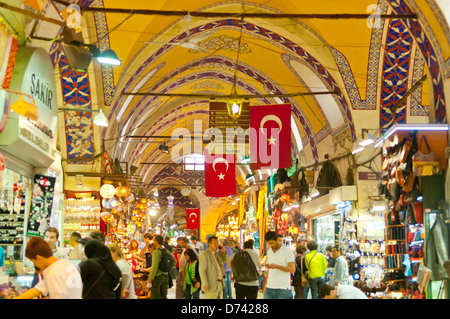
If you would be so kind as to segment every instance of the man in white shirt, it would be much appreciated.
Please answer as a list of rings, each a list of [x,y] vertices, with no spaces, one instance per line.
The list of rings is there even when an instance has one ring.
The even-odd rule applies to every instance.
[[[64,248],[60,247],[56,247],[58,246],[56,244],[59,238],[59,233],[57,229],[53,227],[49,227],[45,232],[44,240],[48,243],[51,249],[53,254],[56,258],[69,259],[67,253]]]
[[[340,285],[342,284],[332,285],[326,284],[321,287],[320,294],[323,299],[368,299],[365,293],[360,290],[352,285]]]
[[[48,295],[49,299],[82,299],[82,279],[77,266],[73,264],[68,260],[64,259],[59,259],[54,256],[48,243],[39,237],[33,237],[28,243],[26,249],[25,256],[32,261],[36,269],[43,275],[43,279],[34,287],[15,298],[18,299],[31,299]]]
[[[348,264],[346,259],[343,255],[342,257],[340,247],[339,245],[335,245],[332,249],[332,255],[333,259],[335,259],[334,271],[331,280],[331,282],[333,285],[337,283],[342,284],[348,284],[349,282],[348,278],[349,276]]]
[[[290,279],[291,279],[291,274],[295,273],[295,259],[291,250],[282,243],[282,237],[273,231],[270,231],[265,234],[265,238],[270,248],[267,254],[266,267],[267,277],[267,282],[264,293],[264,299],[292,299],[293,295],[292,294]]]

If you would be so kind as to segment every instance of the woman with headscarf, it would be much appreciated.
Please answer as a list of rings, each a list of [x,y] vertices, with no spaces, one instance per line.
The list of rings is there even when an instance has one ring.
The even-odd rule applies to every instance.
[[[109,249],[101,242],[97,240],[90,240],[85,247],[85,253],[87,260],[80,263],[80,271],[83,283],[83,299],[121,299],[121,282],[122,280],[121,271],[113,260]]]

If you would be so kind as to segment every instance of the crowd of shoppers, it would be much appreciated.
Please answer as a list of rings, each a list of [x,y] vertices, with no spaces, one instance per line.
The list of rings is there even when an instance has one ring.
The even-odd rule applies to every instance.
[[[306,245],[297,243],[295,255],[283,242],[283,236],[273,231],[268,231],[265,235],[267,246],[265,269],[261,269],[261,261],[258,252],[253,249],[253,239],[244,242],[242,251],[237,243],[226,239],[220,242],[216,236],[208,235],[204,245],[196,236],[177,238],[177,245],[173,248],[169,243],[171,238],[149,233],[145,234],[141,243],[133,238],[129,240],[126,258],[119,244],[114,242],[106,242],[104,234],[98,231],[92,233],[89,237],[81,238],[79,233],[72,233],[70,239],[71,252],[67,254],[57,243],[60,236],[56,228],[48,228],[43,239],[35,236],[27,243],[26,256],[35,266],[36,276],[31,289],[16,298],[23,299],[35,298],[96,299],[138,299],[135,289],[134,273],[137,263],[141,266],[139,271],[148,273],[147,284],[150,289],[147,297],[151,299],[167,299],[167,291],[175,284],[175,299],[200,299],[202,294],[204,299],[233,299],[232,283],[234,282],[234,295],[236,299],[257,299],[261,292],[264,299],[307,299],[309,292],[311,299],[322,299],[367,298],[363,292],[349,284],[349,273],[346,258],[342,255],[339,245],[327,247],[325,255],[317,251],[318,247],[316,241],[309,241]],[[330,284],[325,284],[326,268],[334,268]]]

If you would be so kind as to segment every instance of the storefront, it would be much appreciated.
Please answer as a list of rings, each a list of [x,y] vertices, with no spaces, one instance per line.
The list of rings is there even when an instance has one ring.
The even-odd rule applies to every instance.
[[[56,147],[56,126],[57,116],[56,89],[52,63],[46,51],[39,48],[19,47],[13,71],[8,88],[4,91],[1,106],[4,110],[0,113],[7,115],[5,123],[0,134],[0,152],[3,156],[6,168],[2,176],[2,195],[4,206],[3,212],[14,212],[1,225],[1,231],[9,236],[2,236],[2,243],[6,245],[7,258],[11,257],[18,261],[24,261],[24,247],[27,235],[36,236],[43,236],[45,229],[51,226],[61,229],[59,206],[61,160]],[[20,108],[29,107],[35,103],[39,115],[37,120],[32,120],[11,110],[14,103]],[[26,96],[32,97],[35,102],[24,103]]]
[[[445,181],[447,165],[445,150],[447,145],[448,125],[433,124],[421,125],[406,125],[396,124],[386,132],[385,139],[380,139],[375,145],[384,147],[383,160],[383,173],[380,185],[380,194],[389,202],[384,213],[385,229],[385,254],[386,282],[388,286],[388,291],[398,297],[423,298],[431,299],[444,298],[448,293],[448,288],[444,285],[448,277],[444,270],[444,262],[449,259],[449,242],[445,240],[435,241],[435,233],[448,234],[449,229],[448,218],[448,205],[445,201]],[[435,258],[438,252],[442,258]]]

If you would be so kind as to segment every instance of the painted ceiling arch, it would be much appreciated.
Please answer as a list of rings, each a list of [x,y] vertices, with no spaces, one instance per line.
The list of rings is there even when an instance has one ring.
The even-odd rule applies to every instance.
[[[299,21],[280,19],[273,20],[251,19],[240,21],[232,18],[214,19],[193,18],[189,29],[192,36],[199,35],[209,30],[217,30],[217,34],[201,44],[211,49],[215,36],[238,39],[241,29],[247,52],[240,52],[238,67],[240,91],[280,93],[298,91],[315,91],[319,82],[312,82],[301,70],[300,63],[307,64],[322,83],[319,88],[340,89],[340,94],[334,95],[333,114],[341,113],[342,119],[330,116],[329,109],[316,97],[291,100],[297,112],[295,120],[306,143],[313,141],[308,150],[317,159],[320,152],[317,146],[329,134],[336,134],[348,128],[352,137],[359,134],[361,126],[356,123],[355,114],[360,111],[378,111],[376,127],[388,127],[396,122],[406,122],[410,117],[415,121],[423,121],[428,116],[427,107],[431,104],[432,122],[447,122],[444,81],[450,74],[450,34],[448,25],[435,0],[378,0],[381,13],[405,14],[419,12],[418,20],[384,20],[381,28],[367,28],[365,20],[345,20],[335,21],[314,19]],[[220,75],[226,77],[228,81],[191,77],[200,70],[191,69],[180,72],[184,66],[211,58],[218,58],[228,61],[236,60],[236,51],[219,49],[211,57],[190,52],[185,49],[156,43],[146,44],[140,41],[182,41],[186,36],[184,19],[179,17],[143,16],[108,14],[95,14],[95,27],[100,48],[112,47],[123,60],[123,66],[116,68],[101,68],[102,91],[99,87],[90,90],[91,81],[87,75],[67,72],[67,63],[58,45],[54,44],[50,50],[55,66],[59,66],[65,103],[80,106],[92,107],[90,94],[103,95],[104,109],[111,121],[118,120],[118,130],[128,130],[144,122],[155,127],[152,134],[170,133],[169,129],[160,125],[163,115],[185,104],[183,98],[175,102],[161,99],[121,96],[122,91],[150,91],[154,88],[171,92],[196,92],[212,88],[211,94],[228,93],[231,87],[229,79],[236,63],[228,63],[228,69],[210,69]],[[318,13],[364,13],[374,1],[352,0],[344,1],[324,0],[320,7],[311,1],[266,0],[245,2],[200,0],[188,5],[190,11],[232,11]],[[94,6],[172,10],[186,9],[185,1],[149,1],[85,0],[77,2],[82,6]],[[401,106],[392,114],[392,107],[424,73],[431,79],[413,94],[414,99]],[[81,155],[83,134],[66,137],[66,150],[74,157]],[[126,150],[126,159],[134,162],[140,154],[151,155],[151,146],[145,150],[130,146],[133,150]],[[187,122],[199,115],[206,117],[205,110],[186,115],[182,118]],[[257,71],[271,86],[252,77],[248,70]],[[78,115],[85,120],[86,132],[92,127],[91,118],[85,114]],[[104,139],[113,138],[115,133],[108,129],[100,132]],[[207,88],[206,80],[211,80],[217,87]],[[71,121],[79,121],[66,115],[66,128]],[[68,89],[75,84],[83,84],[74,90]],[[297,60],[299,64],[292,63],[287,61]],[[154,154],[157,160],[163,158]],[[169,76],[178,73],[179,77]]]

